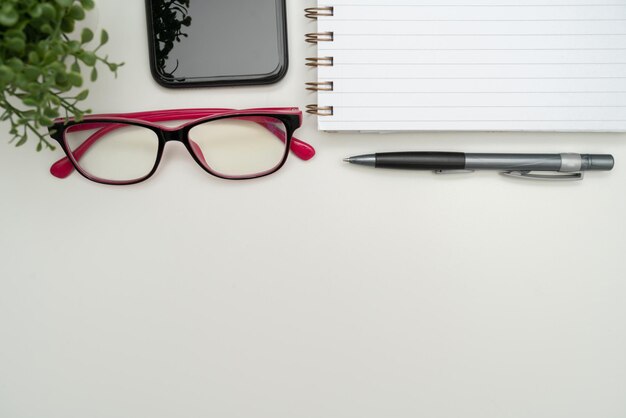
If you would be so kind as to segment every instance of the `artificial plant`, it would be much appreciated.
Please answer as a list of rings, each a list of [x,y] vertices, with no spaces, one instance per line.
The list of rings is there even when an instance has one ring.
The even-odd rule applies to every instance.
[[[79,103],[87,98],[89,91],[82,88],[84,80],[83,74],[87,71],[92,82],[98,78],[98,65],[103,65],[116,74],[120,64],[112,62],[100,53],[100,48],[109,41],[106,30],[101,30],[95,47],[89,45],[95,37],[93,30],[86,27],[75,34],[75,23],[85,18],[86,12],[94,8],[94,0],[0,0],[0,119],[10,124],[10,141],[17,146],[23,145],[31,135],[38,139],[36,147],[38,152],[45,148],[54,149],[53,145],[47,138],[46,127],[52,125],[53,119],[61,116],[80,119],[91,110],[81,110]]]

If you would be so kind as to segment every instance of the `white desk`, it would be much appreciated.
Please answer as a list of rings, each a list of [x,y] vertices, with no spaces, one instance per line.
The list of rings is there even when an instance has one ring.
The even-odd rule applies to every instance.
[[[614,134],[460,134],[338,135],[318,133],[310,116],[297,134],[317,147],[318,155],[308,163],[292,157],[277,174],[252,182],[225,182],[205,174],[179,144],[169,144],[158,174],[141,185],[130,187],[100,186],[75,174],[62,182],[47,173],[62,151],[35,153],[33,140],[19,150],[0,142],[0,416],[10,418],[264,417],[279,418],[357,417],[524,418],[626,417],[626,135]],[[143,1],[99,1],[98,24],[110,31],[109,55],[126,63],[116,80],[103,70],[86,104],[98,112],[124,112],[159,108],[303,106],[316,100],[304,91],[304,83],[315,78],[303,60],[314,52],[302,40],[316,26],[304,19],[302,9],[314,3],[288,0],[291,67],[284,81],[266,87],[170,90],[159,87],[150,77]],[[614,153],[618,165],[612,173],[594,173],[580,183],[541,183],[507,179],[491,173],[443,177],[425,173],[386,171],[347,166],[341,158],[358,153],[406,149],[487,152],[561,152]]]

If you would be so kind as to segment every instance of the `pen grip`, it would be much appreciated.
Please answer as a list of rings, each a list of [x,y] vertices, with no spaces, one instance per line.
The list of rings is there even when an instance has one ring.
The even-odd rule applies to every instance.
[[[464,153],[447,152],[393,152],[391,153],[380,153],[376,154],[376,168],[382,168],[405,169],[414,170],[461,170],[465,168],[465,162],[466,158]]]

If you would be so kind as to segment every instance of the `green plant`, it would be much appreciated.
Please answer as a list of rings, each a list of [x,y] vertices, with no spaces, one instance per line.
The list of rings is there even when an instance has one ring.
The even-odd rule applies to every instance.
[[[78,39],[69,36],[74,32],[76,21],[84,20],[85,12],[94,8],[94,0],[0,0],[0,106],[3,110],[0,120],[10,121],[10,142],[19,147],[26,142],[29,134],[34,134],[38,139],[37,152],[44,148],[55,149],[46,137],[45,128],[53,124],[53,119],[59,116],[81,118],[91,110],[79,110],[78,103],[88,98],[88,89],[77,91],[83,84],[81,72],[84,68],[89,71],[91,82],[98,78],[97,64],[101,63],[116,75],[118,67],[123,64],[110,62],[107,56],[102,56],[98,51],[108,40],[108,33],[102,30],[97,47],[91,49],[86,45],[94,39],[94,32],[88,28],[83,28]]]

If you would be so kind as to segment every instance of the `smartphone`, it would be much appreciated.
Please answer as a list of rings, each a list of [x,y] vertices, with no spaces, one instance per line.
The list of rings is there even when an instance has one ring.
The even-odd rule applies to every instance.
[[[277,82],[284,77],[288,67],[286,0],[146,0],[151,73],[157,82],[166,87],[220,86],[265,84]]]

